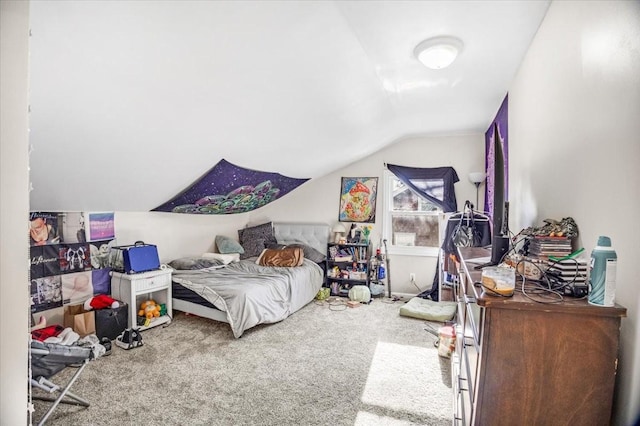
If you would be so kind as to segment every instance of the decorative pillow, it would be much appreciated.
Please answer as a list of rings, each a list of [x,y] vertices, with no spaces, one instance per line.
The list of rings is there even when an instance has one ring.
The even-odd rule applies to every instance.
[[[295,243],[293,244],[289,244],[285,247],[290,248],[302,248],[304,253],[304,257],[316,263],[323,263],[326,259],[326,255],[320,252],[314,248],[305,244],[301,243]]]
[[[215,242],[219,252],[223,254],[237,253],[242,254],[245,252],[241,244],[229,237],[219,235],[215,237]]]
[[[248,240],[243,243],[243,248],[245,249],[245,253],[240,255],[240,259],[245,259],[254,257],[259,256],[262,251],[266,248],[265,240],[261,238],[253,239]]]
[[[256,261],[256,264],[263,266],[293,267],[302,265],[304,258],[304,254],[302,248],[286,248],[282,249],[264,249]]]
[[[214,259],[210,259],[199,257],[183,257],[185,258],[175,259],[168,263],[170,267],[176,270],[195,270],[208,268],[215,267],[219,267],[224,266],[223,262],[219,260]]]
[[[283,249],[287,247],[287,245],[286,244],[274,243],[269,243],[271,244],[266,244],[266,248],[269,249]]]
[[[268,222],[263,224],[238,230],[239,242],[244,249],[244,253],[241,252],[240,258],[243,259],[259,256],[264,249],[270,244],[278,243],[274,235],[273,230],[272,223]]]
[[[211,253],[207,252],[202,254],[203,258],[211,259],[215,259],[220,261],[225,265],[233,262],[237,262],[241,259],[239,253],[231,253],[227,254],[217,253]]]

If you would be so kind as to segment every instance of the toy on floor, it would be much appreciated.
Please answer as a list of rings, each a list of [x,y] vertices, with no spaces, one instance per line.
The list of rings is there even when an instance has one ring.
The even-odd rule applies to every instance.
[[[84,309],[88,311],[93,310],[91,309],[117,308],[120,306],[119,302],[107,295],[101,294],[92,297],[85,301],[84,305]]]
[[[160,313],[161,307],[153,300],[148,300],[141,303],[140,308],[138,312],[138,316],[144,317],[148,319],[151,319],[155,317],[160,317]]]

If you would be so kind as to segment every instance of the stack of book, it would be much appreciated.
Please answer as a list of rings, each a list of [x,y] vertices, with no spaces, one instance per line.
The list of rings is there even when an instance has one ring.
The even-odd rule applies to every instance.
[[[535,236],[528,239],[528,254],[530,257],[537,258],[541,260],[545,260],[551,257],[559,258],[567,256],[572,253],[572,246],[571,239],[567,237],[557,237]]]

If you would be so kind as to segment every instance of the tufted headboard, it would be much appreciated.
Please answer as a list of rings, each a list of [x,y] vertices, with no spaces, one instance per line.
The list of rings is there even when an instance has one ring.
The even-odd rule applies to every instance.
[[[322,253],[326,253],[327,249],[327,245],[329,238],[329,225],[320,223],[273,223],[274,234],[278,243],[283,244],[303,243],[312,247]]]

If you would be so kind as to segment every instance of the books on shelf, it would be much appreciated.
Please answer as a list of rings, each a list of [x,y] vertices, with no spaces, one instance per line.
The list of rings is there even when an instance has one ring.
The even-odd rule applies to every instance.
[[[329,256],[331,260],[339,262],[366,262],[368,258],[367,254],[368,246],[329,246]]]
[[[334,256],[333,260],[337,262],[353,262],[353,259],[351,255],[337,255],[335,256]]]

